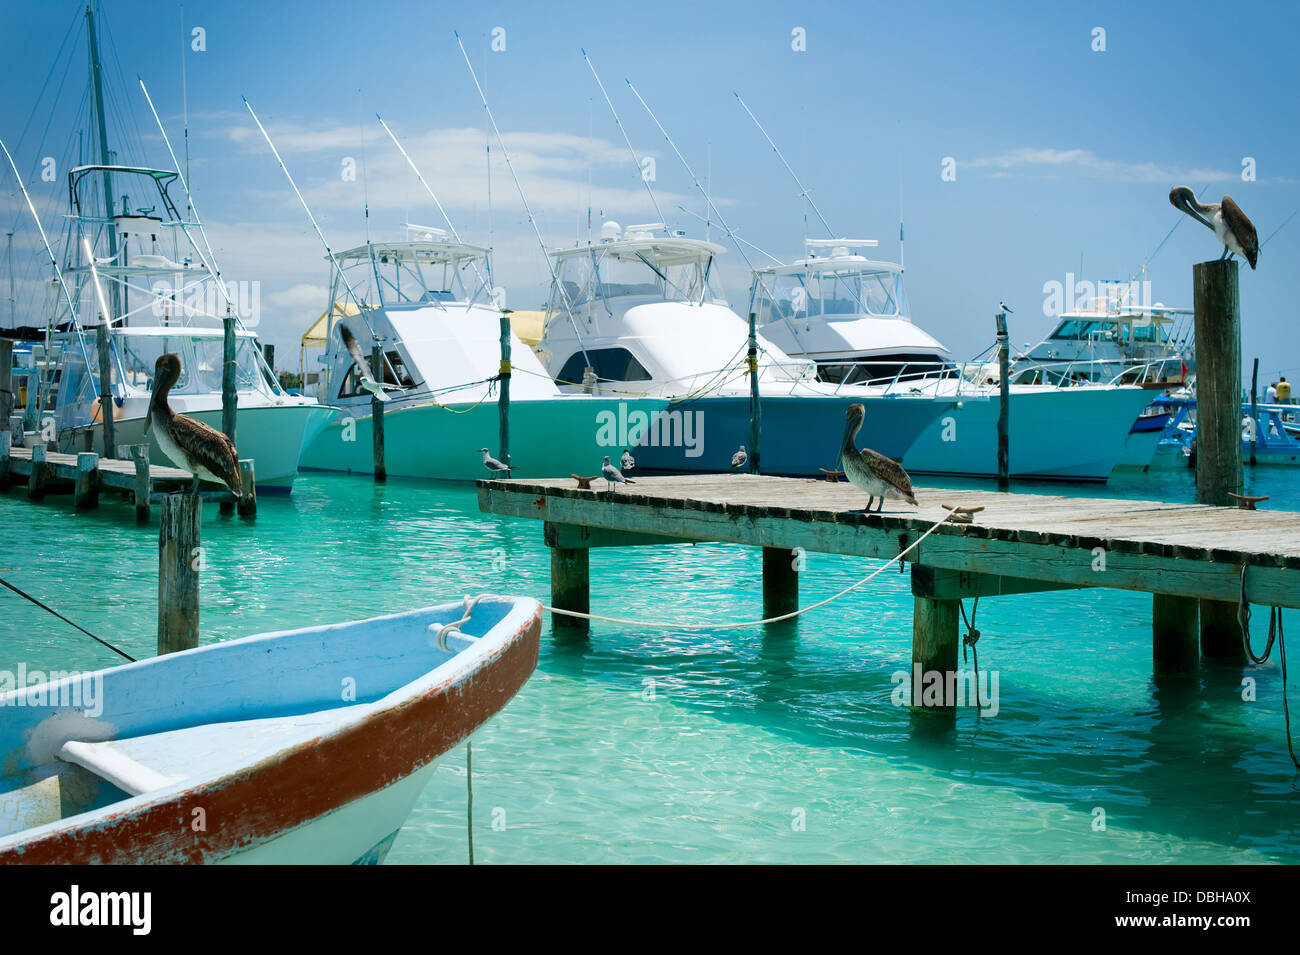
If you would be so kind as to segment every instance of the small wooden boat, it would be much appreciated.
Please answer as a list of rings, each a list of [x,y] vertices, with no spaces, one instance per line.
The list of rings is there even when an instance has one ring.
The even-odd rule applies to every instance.
[[[538,658],[541,606],[531,598],[485,597],[351,623],[261,634],[0,693],[0,863],[377,863],[383,860],[438,761],[504,707],[532,674]]]

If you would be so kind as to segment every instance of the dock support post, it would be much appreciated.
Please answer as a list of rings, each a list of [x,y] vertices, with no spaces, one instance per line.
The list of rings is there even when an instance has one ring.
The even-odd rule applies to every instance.
[[[92,452],[82,452],[77,454],[77,471],[75,483],[74,502],[77,510],[89,510],[97,508],[100,483],[100,477],[98,469],[99,455]]]
[[[383,421],[384,402],[376,395],[372,395],[371,400],[373,445],[372,443],[374,480],[377,484],[386,482],[385,444]],[[371,365],[375,379],[382,383],[384,379],[381,346],[375,345],[372,350]]]
[[[959,649],[958,630],[959,602],[956,600],[914,596],[913,638],[912,706],[955,715],[955,692]]]
[[[999,413],[997,427],[997,441],[998,491],[1004,492],[1010,489],[1009,474],[1009,336],[1006,322],[1008,313],[1001,310],[996,316],[996,331],[999,359]]]
[[[500,317],[500,351],[498,408],[499,426],[499,440],[498,444],[499,460],[509,466],[510,460],[509,419],[511,375],[511,328],[509,316],[503,312]]]
[[[197,647],[199,628],[199,571],[202,561],[200,544],[201,498],[198,494],[184,493],[164,496],[162,501],[159,543],[159,578],[157,650],[161,654]]]
[[[750,385],[750,428],[749,439],[750,445],[747,456],[748,470],[755,474],[761,473],[760,464],[761,450],[760,446],[761,434],[761,408],[758,363],[757,324],[756,313],[751,310],[749,317],[749,331],[747,357]]]
[[[33,445],[32,450],[31,466],[28,495],[31,500],[38,501],[44,497],[43,483],[45,474],[47,449],[46,445],[42,442]]]
[[[1250,396],[1251,437],[1249,459],[1249,464],[1253,466],[1257,464],[1257,452],[1259,423],[1257,407],[1257,389],[1259,360],[1257,356],[1253,361]]]
[[[11,419],[13,407],[12,385],[13,343],[12,339],[0,339],[0,429],[8,431],[11,427]]]
[[[1154,592],[1152,597],[1153,672],[1156,676],[1190,674],[1195,672],[1198,666],[1198,603],[1195,599]]]
[[[137,522],[145,522],[149,521],[150,511],[151,479],[148,453],[150,448],[148,444],[131,445],[131,455],[135,468],[134,502]]]
[[[7,492],[10,485],[11,461],[11,444],[13,436],[11,430],[0,430],[0,492]]]
[[[763,616],[767,618],[788,614],[798,609],[799,595],[796,565],[797,556],[787,549],[764,546],[762,550],[762,570]]]
[[[1241,341],[1238,262],[1226,259],[1199,263],[1193,265],[1195,341],[1197,368],[1197,397],[1196,474],[1198,503],[1225,507],[1232,503],[1227,494],[1243,492],[1241,421]],[[1236,602],[1200,600],[1201,651],[1205,657],[1244,662]]]
[[[574,549],[552,546],[551,551],[551,602],[553,607],[583,613],[590,613],[589,552],[587,548]],[[584,637],[589,631],[589,620],[552,613],[552,632]]]
[[[99,407],[104,447],[103,455],[105,459],[113,459],[115,455],[115,446],[111,367],[111,346],[107,324],[101,324],[96,327],[96,340],[97,344],[99,381],[100,386]]]
[[[255,482],[254,461],[250,459],[240,459],[238,463],[243,487],[245,495],[244,499],[238,502],[237,509],[240,516],[249,519],[255,519],[257,514],[257,506]]]

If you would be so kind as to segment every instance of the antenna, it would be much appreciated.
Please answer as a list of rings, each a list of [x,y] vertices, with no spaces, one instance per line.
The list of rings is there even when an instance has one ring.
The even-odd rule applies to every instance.
[[[736,99],[758,128],[800,189],[800,195],[808,204],[819,219],[830,237],[834,238],[835,234],[811,197],[808,191],[763,126],[745,103],[738,92],[734,92]]]
[[[183,131],[185,162],[185,180],[188,181],[190,177],[190,167],[188,129],[187,71],[186,56],[188,41],[185,31],[183,4],[180,8],[181,31],[182,35],[181,62],[182,84],[183,116]],[[192,206],[189,201],[189,191],[187,187],[187,214],[192,214]]]
[[[650,197],[658,218],[658,222],[662,223],[665,233],[671,234],[667,227],[667,221],[659,205],[653,190],[641,167],[641,161],[631,143],[630,139],[612,102],[585,50],[581,49],[581,53],[591,72],[611,112],[630,153],[638,172],[638,176],[642,181]],[[589,215],[589,244],[590,242],[590,213]]]
[[[374,340],[378,341],[378,337],[366,314],[367,309],[363,306],[342,269],[333,251],[326,240],[299,189],[269,136],[246,97],[243,101],[271,150],[276,160],[302,205],[338,276],[347,290],[348,294],[371,335]],[[388,400],[381,390],[375,394],[382,400]]]
[[[553,287],[558,290],[581,351],[587,364],[591,364],[567,295],[557,276],[543,239],[516,173],[496,122],[460,37],[458,31],[452,30],[495,135],[525,210],[527,217],[539,244],[551,278]]]

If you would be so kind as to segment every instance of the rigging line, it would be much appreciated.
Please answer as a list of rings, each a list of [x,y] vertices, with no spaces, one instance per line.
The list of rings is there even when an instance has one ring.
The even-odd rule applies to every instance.
[[[533,229],[549,271],[554,289],[558,290],[585,362],[590,367],[591,363],[567,294],[559,281],[552,261],[512,163],[498,126],[458,32],[453,30],[454,35],[495,135],[525,210],[529,222]]]
[[[714,623],[692,624],[670,621],[647,621],[613,617],[568,610],[543,605],[543,609],[555,614],[585,619],[639,626],[679,630],[730,630],[770,624],[792,619],[833,602],[862,586],[878,576],[915,549],[941,526],[946,523],[953,512],[962,508],[938,505],[949,512],[909,545],[870,574],[830,597],[783,615],[752,621],[719,625]]]
[[[80,9],[74,8],[74,14],[48,70],[38,95],[33,102],[32,108],[14,147],[20,151],[32,122],[35,118],[41,102],[57,67],[62,58],[67,43],[75,27],[84,19]],[[60,92],[71,67],[73,59],[70,55],[59,88]],[[57,104],[57,93],[56,102],[51,108],[51,116]],[[38,151],[41,144],[38,142]]]
[[[621,133],[638,171],[638,175],[651,199],[660,223],[665,234],[670,234],[665,217],[652,188],[650,182],[641,166],[641,161],[631,143],[630,138],[600,78],[585,49],[581,49],[581,53],[593,76],[612,114],[617,127]]]
[[[131,662],[137,662],[136,658],[131,656],[110,643],[102,639],[60,614],[37,599],[26,593],[4,579],[0,578],[0,586],[3,586],[19,596],[27,600],[83,633],[102,645],[113,651]]]
[[[786,264],[781,260],[755,244],[741,237],[738,234],[734,236],[735,241],[742,243],[746,245],[756,252],[766,257],[780,267]],[[703,216],[702,216],[678,203],[677,208],[681,211],[708,225],[709,221]]]
[[[1300,212],[1300,208],[1294,211],[1259,245],[1261,249],[1285,227]]]
[[[821,222],[830,238],[835,238],[835,234],[811,197],[809,192],[766,130],[738,93],[733,90],[733,94],[740,105],[755,124],[800,189],[800,195],[810,206]]]

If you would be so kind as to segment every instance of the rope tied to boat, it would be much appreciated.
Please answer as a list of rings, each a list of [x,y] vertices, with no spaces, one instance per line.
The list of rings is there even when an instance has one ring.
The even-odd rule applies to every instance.
[[[544,610],[563,616],[636,626],[681,630],[731,630],[771,624],[796,618],[806,613],[832,603],[869,582],[903,559],[939,528],[948,522],[948,517],[956,508],[940,505],[947,513],[913,542],[868,575],[833,595],[810,605],[782,615],[758,620],[727,624],[704,623],[698,624],[669,621],[652,621],[613,617],[558,608],[542,604]]]
[[[130,662],[138,662],[135,658],[126,653],[107,641],[100,638],[57,612],[43,603],[7,581],[0,579],[0,584],[14,593],[27,600],[83,633],[102,645],[113,651]]]
[[[967,658],[967,649],[969,646],[974,662],[973,671],[976,700],[976,714],[982,713],[982,703],[980,699],[977,643],[981,633],[974,625],[978,607],[979,597],[974,597],[972,604],[972,610],[968,621],[963,600],[958,602],[963,622],[967,630],[962,639],[962,645],[963,663]]]
[[[1251,613],[1246,591],[1246,574],[1248,565],[1243,562],[1240,574],[1240,596],[1238,610],[1238,617],[1245,654],[1252,664],[1261,665],[1268,662],[1276,639],[1278,646],[1282,685],[1282,695],[1288,752],[1296,768],[1300,770],[1300,760],[1296,756],[1292,737],[1287,686],[1287,665],[1281,607],[1270,607],[1268,636],[1263,653],[1257,656],[1253,651],[1249,626]]]
[[[469,640],[477,640],[478,638],[463,633],[459,628],[469,621],[478,602],[484,599],[500,599],[495,595],[483,593],[473,597],[467,595],[463,598],[465,606],[464,616],[454,622],[442,626],[438,631],[435,639],[437,648],[442,651],[448,653],[452,652],[446,644],[446,639],[451,633],[455,633]]]

